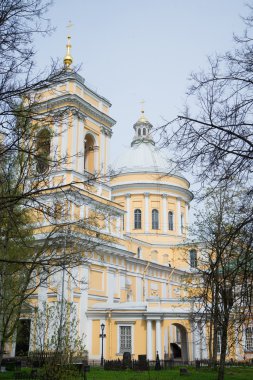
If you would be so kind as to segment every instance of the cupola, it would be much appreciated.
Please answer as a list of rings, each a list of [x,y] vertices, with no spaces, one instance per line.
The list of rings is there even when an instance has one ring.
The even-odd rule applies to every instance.
[[[142,109],[140,118],[137,121],[133,126],[135,133],[134,137],[132,141],[131,146],[138,144],[142,142],[151,143],[151,144],[155,145],[151,135],[151,129],[153,128],[152,124],[148,121],[144,114],[144,109],[143,111]]]

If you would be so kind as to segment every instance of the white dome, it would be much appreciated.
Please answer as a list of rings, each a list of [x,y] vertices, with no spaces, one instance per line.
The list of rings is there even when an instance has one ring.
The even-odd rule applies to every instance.
[[[167,173],[171,170],[171,166],[170,162],[163,157],[158,149],[156,149],[155,145],[147,141],[140,141],[136,143],[130,147],[124,152],[120,156],[115,162],[114,167],[115,170],[125,173],[136,172],[156,172]]]

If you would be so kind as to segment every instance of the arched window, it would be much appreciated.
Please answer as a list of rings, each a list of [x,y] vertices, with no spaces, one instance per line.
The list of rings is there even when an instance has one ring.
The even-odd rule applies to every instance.
[[[152,229],[159,229],[159,213],[157,209],[153,209],[152,212]]]
[[[141,210],[139,209],[135,209],[134,212],[134,228],[137,229],[141,229]]]
[[[51,146],[51,137],[50,132],[48,129],[44,128],[37,134],[36,141],[36,158],[37,164],[36,166],[37,172],[41,174],[46,172],[48,170],[49,166],[49,158]]]
[[[196,249],[195,251],[194,249],[190,251],[190,267],[193,268],[197,268],[197,254]]]
[[[143,134],[145,137],[146,133],[146,128],[143,128]]]
[[[168,227],[170,231],[173,231],[174,229],[174,213],[171,211],[169,211],[168,214]]]
[[[141,247],[138,247],[137,250],[137,258],[141,258]]]
[[[141,136],[141,129],[139,127],[138,132],[138,136]]]
[[[95,169],[94,158],[94,148],[95,142],[93,137],[91,134],[87,134],[85,137],[84,150],[84,169],[89,172],[92,173],[94,173]]]

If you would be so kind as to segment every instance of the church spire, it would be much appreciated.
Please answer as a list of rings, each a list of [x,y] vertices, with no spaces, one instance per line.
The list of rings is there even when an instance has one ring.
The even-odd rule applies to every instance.
[[[72,48],[71,42],[71,38],[70,33],[67,37],[67,43],[66,48],[67,48],[65,57],[64,58],[64,65],[66,69],[70,69],[71,63],[72,65],[73,59],[71,53],[71,46]],[[70,29],[73,25],[70,20],[69,23],[67,27],[68,28]]]

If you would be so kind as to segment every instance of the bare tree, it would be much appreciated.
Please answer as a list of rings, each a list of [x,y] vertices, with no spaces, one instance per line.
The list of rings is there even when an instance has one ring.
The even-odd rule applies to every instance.
[[[174,146],[177,154],[176,163],[183,169],[191,169],[200,181],[214,185],[214,183],[221,184],[229,179],[240,180],[252,190],[252,171],[253,149],[253,126],[252,122],[253,100],[253,81],[252,8],[249,7],[251,15],[245,19],[247,30],[242,38],[235,37],[236,46],[234,50],[218,56],[208,58],[209,68],[205,71],[191,74],[191,85],[188,92],[188,102],[184,111],[172,121],[165,124],[160,130],[162,134],[162,141],[165,146]]]
[[[103,245],[111,244],[114,240],[104,230],[104,224],[111,219],[109,208],[105,201],[104,206],[82,194],[82,191],[76,182],[55,184],[52,179],[56,170],[74,157],[59,157],[50,148],[50,140],[54,137],[56,132],[42,127],[60,120],[63,124],[74,111],[71,107],[65,107],[58,111],[41,113],[38,106],[40,101],[39,92],[48,88],[52,91],[56,91],[57,85],[67,80],[70,75],[75,75],[75,70],[70,71],[54,62],[50,68],[42,72],[36,72],[33,38],[35,34],[47,34],[53,30],[45,16],[50,2],[39,0],[0,0],[0,171],[0,354],[0,366],[6,342],[14,335],[22,309],[29,298],[40,286],[46,286],[49,277],[60,271],[66,272],[71,277],[73,268],[85,263],[93,252]],[[88,201],[91,212],[85,217],[71,217],[70,212],[72,206],[83,207]],[[82,180],[82,185],[88,194],[95,180],[99,180],[100,172],[89,176],[85,184]],[[10,288],[10,278],[14,284]]]
[[[242,331],[247,325],[252,317],[253,281],[252,271],[253,259],[252,255],[253,237],[253,223],[248,221],[248,204],[252,202],[252,195],[241,188],[231,188],[229,183],[229,188],[215,189],[206,200],[205,210],[197,217],[195,232],[196,239],[201,242],[201,253],[198,259],[198,267],[193,277],[194,291],[192,295],[195,304],[194,318],[209,328],[209,356],[213,362],[216,362],[218,349],[217,344],[219,334],[219,366],[218,379],[222,380],[224,376],[225,359],[236,343]]]

